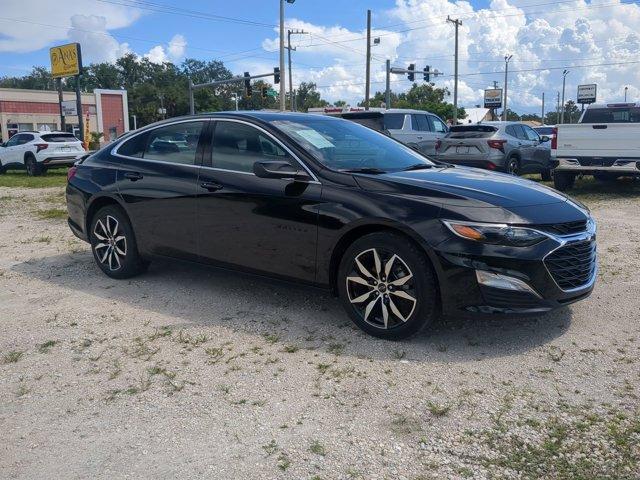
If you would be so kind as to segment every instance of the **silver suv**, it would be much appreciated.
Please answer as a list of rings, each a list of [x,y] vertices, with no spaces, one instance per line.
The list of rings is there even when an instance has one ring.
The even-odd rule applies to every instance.
[[[550,145],[548,136],[541,136],[527,125],[519,122],[484,122],[477,124],[453,126],[445,137],[438,143],[435,158],[444,162],[506,172],[515,175],[530,173],[539,173],[544,180],[550,180],[553,166],[550,156]]]
[[[395,139],[417,150],[426,155],[434,155],[437,142],[445,136],[448,131],[448,127],[439,117],[432,113],[420,110],[402,109],[388,109],[375,111],[345,112],[338,115],[339,117],[359,123],[375,130],[383,132]]]

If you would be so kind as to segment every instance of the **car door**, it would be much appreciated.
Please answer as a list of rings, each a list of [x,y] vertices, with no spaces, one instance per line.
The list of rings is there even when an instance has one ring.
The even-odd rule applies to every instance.
[[[445,137],[449,130],[445,123],[438,117],[434,115],[428,115],[428,120],[430,124],[434,137],[434,152],[435,150],[435,144],[439,140]]]
[[[531,143],[531,153],[529,161],[530,163],[524,171],[527,172],[540,172],[547,169],[549,167],[550,155],[550,150],[549,145],[542,142],[539,134],[530,127],[526,125],[521,125],[527,137]]]
[[[208,120],[189,120],[162,125],[133,136],[117,147],[114,154],[118,161],[117,185],[135,231],[138,243],[146,251],[155,254],[197,260],[196,203],[198,172],[201,163]]]
[[[436,138],[435,134],[432,130],[430,122],[429,122],[426,114],[411,114],[412,125],[412,129],[414,136],[414,141],[418,147],[419,150],[426,155],[431,155],[435,154],[435,148]]]
[[[304,167],[285,145],[262,128],[240,120],[220,120],[215,122],[210,154],[205,156],[205,162],[200,173],[198,200],[198,228],[199,250],[203,261],[234,266],[312,282],[316,273],[317,205],[321,195],[321,186],[315,178],[304,182],[287,179],[259,178],[252,172],[255,161],[285,160],[299,170]]]
[[[10,164],[23,163],[21,157],[18,161],[19,153],[19,149],[24,136],[24,134],[17,133],[12,136],[6,143],[4,147],[0,151],[0,159],[3,166],[9,165]]]
[[[523,125],[519,124],[512,125],[513,131],[517,139],[517,150],[519,154],[521,162],[520,168],[525,171],[532,159],[535,145],[533,143],[528,137],[523,127]]]

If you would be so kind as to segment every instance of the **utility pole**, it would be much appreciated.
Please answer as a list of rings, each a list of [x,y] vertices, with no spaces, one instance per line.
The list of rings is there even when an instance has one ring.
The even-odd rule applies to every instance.
[[[386,109],[390,109],[391,107],[390,82],[390,73],[391,75],[390,59],[386,59],[386,80],[385,101],[385,105]]]
[[[542,107],[541,118],[542,124],[544,124],[545,106],[545,92],[543,92],[542,95]]]
[[[366,38],[367,42],[366,51],[366,77],[365,96],[364,107],[365,105],[365,110],[369,110],[370,84],[370,74],[371,52],[371,10],[367,10],[367,33]]]
[[[280,46],[280,60],[279,65],[280,71],[283,75],[285,70],[284,49],[284,14],[285,10],[284,5],[285,0],[280,0],[280,20],[279,24],[280,42],[279,48]],[[286,111],[286,85],[284,81],[280,81],[280,92],[279,96],[280,110],[282,111]],[[292,4],[296,1],[294,0],[286,0],[287,3]]]
[[[566,77],[569,72],[566,68],[563,72],[563,76],[562,97],[561,111],[560,122],[562,124],[564,123],[565,105],[565,93]]]
[[[448,16],[446,21],[455,24],[455,54],[454,77],[454,99],[453,120],[452,124],[457,125],[458,107],[458,43],[458,36],[459,26],[462,25],[462,21],[458,19],[452,19]]]
[[[560,93],[558,90],[557,95],[557,99],[556,118],[556,124],[559,124],[560,122]]]
[[[57,83],[58,95],[59,99],[60,121],[60,126],[61,124],[60,130],[62,131],[66,131],[65,116],[63,107],[62,103],[63,99],[62,78],[58,78],[56,79]],[[626,98],[626,93],[625,95],[625,100]]]
[[[291,111],[295,111],[295,106],[294,93],[292,81],[292,69],[291,50],[295,51],[297,48],[291,46],[291,35],[304,34],[309,33],[302,30],[297,29],[293,30],[289,29],[287,33],[287,47],[285,47],[288,51],[289,88],[290,98],[290,107]]]
[[[625,104],[627,102],[627,98],[628,86],[625,86],[624,91],[624,100]]]
[[[507,121],[507,100],[508,78],[508,66],[509,62],[513,56],[514,55],[505,55],[504,60],[505,58],[505,71],[504,90],[504,94],[503,117],[503,121]]]

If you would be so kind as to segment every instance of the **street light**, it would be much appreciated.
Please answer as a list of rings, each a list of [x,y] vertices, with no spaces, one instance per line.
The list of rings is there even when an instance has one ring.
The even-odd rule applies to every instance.
[[[508,74],[508,66],[509,62],[513,56],[514,55],[505,55],[504,60],[505,58],[505,73],[504,90],[504,94],[503,117],[503,121],[507,121],[507,96]]]
[[[239,98],[237,94],[234,94],[231,98],[231,100],[235,101],[235,110],[238,111],[238,106]]]
[[[562,95],[561,114],[560,123],[562,124],[564,123],[565,103],[565,94],[566,76],[570,73],[566,68],[563,72],[563,80]]]
[[[284,4],[285,0],[280,0],[280,72],[285,72],[284,47]],[[283,111],[286,109],[286,89],[285,82],[281,80],[280,85],[280,110]],[[296,1],[294,0],[286,0],[287,3],[292,4]]]

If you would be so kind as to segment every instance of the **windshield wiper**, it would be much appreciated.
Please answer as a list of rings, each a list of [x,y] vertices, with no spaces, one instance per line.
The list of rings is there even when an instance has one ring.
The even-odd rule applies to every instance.
[[[388,173],[386,172],[388,171],[373,167],[359,167],[361,168],[343,169],[339,170],[340,172],[347,173],[355,173],[376,174],[381,174]]]
[[[420,163],[418,164],[414,164],[402,169],[402,171],[418,170],[423,169],[429,169],[433,167],[433,165],[424,163]]]

